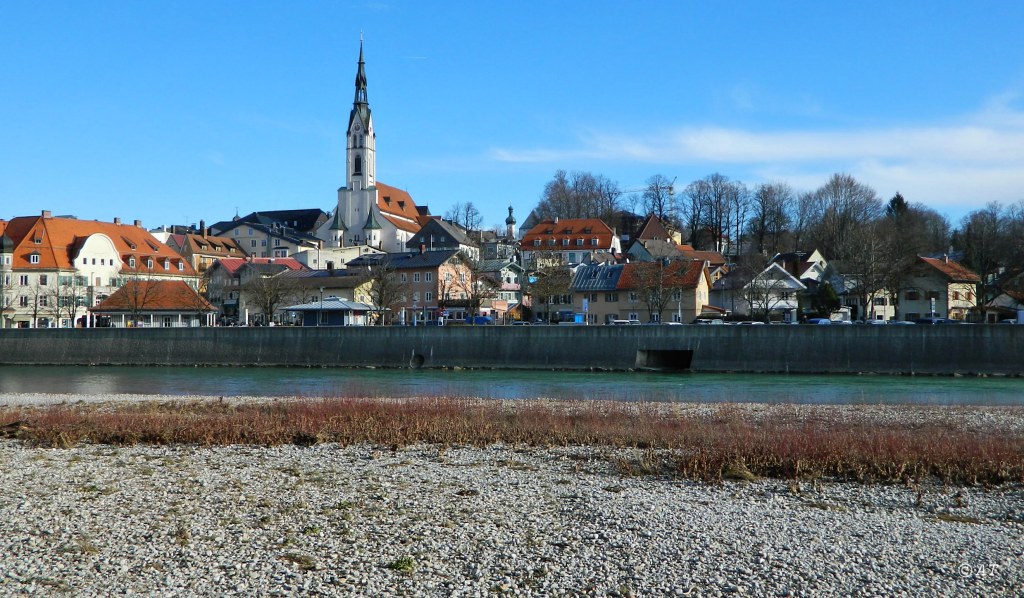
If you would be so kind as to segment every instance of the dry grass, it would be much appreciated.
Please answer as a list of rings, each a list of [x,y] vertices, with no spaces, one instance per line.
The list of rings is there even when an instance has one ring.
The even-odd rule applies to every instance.
[[[980,430],[951,423],[886,424],[849,418],[839,422],[812,409],[785,411],[754,418],[749,411],[726,404],[698,414],[681,416],[643,405],[605,402],[508,403],[452,398],[433,398],[396,401],[369,399],[327,399],[238,404],[203,401],[11,408],[0,410],[0,437],[19,438],[33,445],[64,448],[81,444],[302,445],[331,442],[347,445],[367,443],[395,448],[420,443],[484,446],[499,443],[540,447],[578,445],[647,449],[637,458],[612,457],[623,473],[655,474],[703,480],[775,478],[799,479],[824,477],[865,482],[912,482],[932,477],[954,484],[994,484],[1024,481],[1024,433],[1007,430]]]

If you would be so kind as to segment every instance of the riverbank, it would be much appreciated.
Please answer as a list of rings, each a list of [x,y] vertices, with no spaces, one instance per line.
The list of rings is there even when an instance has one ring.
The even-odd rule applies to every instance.
[[[775,481],[699,483],[646,476],[622,476],[613,462],[638,457],[638,450],[568,446],[553,448],[407,446],[393,450],[370,445],[297,447],[87,446],[59,450],[28,447],[18,441],[0,441],[0,594],[221,596],[226,595],[426,596],[529,595],[643,596],[662,595],[1016,595],[1024,585],[1020,548],[1024,543],[1024,496],[1019,485],[993,489]]]
[[[465,399],[393,399],[313,401],[289,398],[37,395],[0,395],[0,535],[0,594],[223,596],[264,595],[382,596],[919,595],[1012,596],[1024,588],[1024,488],[1017,472],[998,485],[973,484],[961,474],[949,483],[916,466],[861,470],[866,482],[885,474],[895,483],[840,482],[810,461],[791,475],[781,475],[778,463],[748,460],[763,439],[777,438],[772,446],[830,456],[854,443],[875,448],[860,455],[898,454],[912,464],[915,451],[949,449],[974,461],[994,458],[969,439],[996,439],[1015,464],[1021,457],[1024,409],[1016,407],[948,407],[489,401]],[[696,460],[686,437],[703,445],[704,457]],[[255,414],[268,437],[253,437]],[[931,453],[929,463],[943,463],[945,453]],[[725,450],[716,465],[714,447]]]

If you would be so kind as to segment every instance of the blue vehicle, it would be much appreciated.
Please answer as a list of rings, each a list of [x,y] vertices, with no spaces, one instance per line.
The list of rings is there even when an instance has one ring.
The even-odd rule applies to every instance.
[[[487,316],[467,316],[464,323],[471,325],[489,325],[493,324],[493,319]]]

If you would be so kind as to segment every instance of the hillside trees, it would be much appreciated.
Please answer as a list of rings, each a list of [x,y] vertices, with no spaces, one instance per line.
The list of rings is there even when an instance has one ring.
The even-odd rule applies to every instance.
[[[599,218],[608,223],[614,223],[620,208],[621,189],[617,183],[601,175],[597,175],[587,172],[558,170],[551,181],[546,184],[536,211],[541,219],[568,218],[572,219],[585,218]]]

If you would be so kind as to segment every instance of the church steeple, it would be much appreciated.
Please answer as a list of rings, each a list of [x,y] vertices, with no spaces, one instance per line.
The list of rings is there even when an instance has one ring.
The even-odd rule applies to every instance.
[[[350,116],[347,134],[346,179],[348,188],[355,190],[375,187],[375,135],[373,129],[372,116],[368,100],[362,35],[360,37],[360,47],[358,65],[355,80],[355,94]]]

